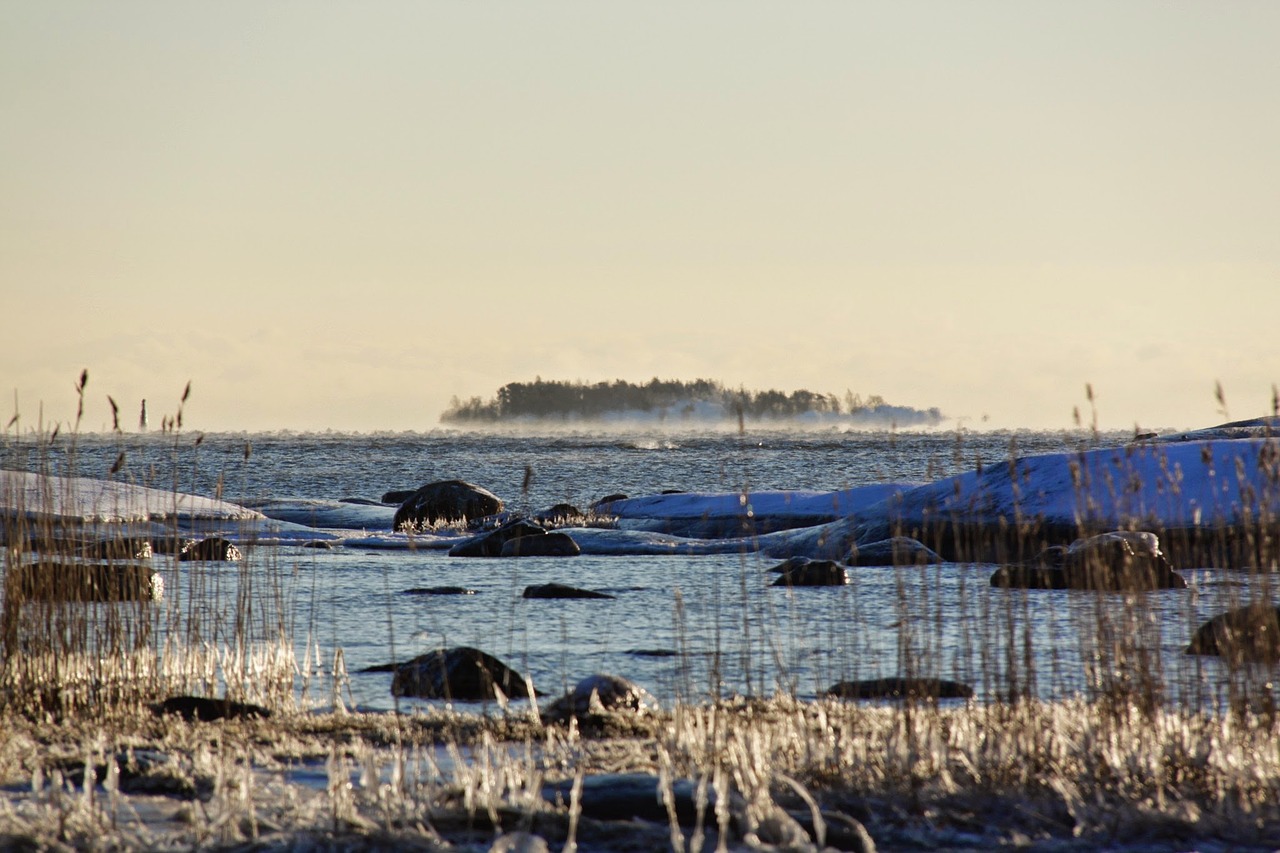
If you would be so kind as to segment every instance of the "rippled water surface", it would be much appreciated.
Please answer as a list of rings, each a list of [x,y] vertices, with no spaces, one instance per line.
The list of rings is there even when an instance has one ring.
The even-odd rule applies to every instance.
[[[663,699],[785,690],[812,697],[838,680],[906,674],[961,679],[991,697],[1016,687],[1049,696],[1103,688],[1125,681],[1138,658],[1140,674],[1157,673],[1169,695],[1197,703],[1212,697],[1223,679],[1216,663],[1181,654],[1193,626],[1245,594],[1247,579],[1183,566],[1192,588],[1141,597],[993,591],[987,581],[993,566],[949,564],[924,568],[852,569],[849,587],[787,590],[770,587],[769,559],[754,555],[495,560],[450,558],[438,551],[310,550],[259,547],[213,582],[169,564],[167,608],[205,607],[209,633],[225,630],[245,585],[281,604],[302,658],[317,647],[326,666],[340,647],[350,676],[350,700],[373,710],[393,707],[389,675],[357,673],[362,667],[400,660],[441,645],[477,645],[532,676],[539,689],[550,694],[594,671],[614,672],[636,680]],[[517,510],[534,510],[564,501],[583,507],[606,494],[787,488],[829,490],[887,481],[923,482],[1023,455],[1078,449],[1091,442],[1118,443],[1126,437],[1034,433],[886,433],[766,430],[724,433],[615,430],[361,435],[84,436],[45,447],[15,441],[3,446],[3,467],[105,478],[118,461],[122,477],[141,484],[251,502],[274,498],[377,499],[386,491],[457,477],[485,486]],[[553,581],[604,591],[616,600],[524,600],[524,586]],[[404,590],[440,585],[464,586],[476,592],[466,596],[407,595]]]

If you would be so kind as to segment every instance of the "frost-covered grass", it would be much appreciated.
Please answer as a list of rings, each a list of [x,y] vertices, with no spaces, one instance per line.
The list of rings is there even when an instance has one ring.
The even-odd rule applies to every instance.
[[[1269,847],[1280,842],[1280,732],[1266,716],[1163,710],[1147,713],[1087,702],[885,707],[833,702],[803,703],[784,697],[678,708],[624,724],[626,737],[584,738],[576,727],[545,728],[523,710],[496,719],[442,712],[413,715],[292,715],[260,721],[195,724],[147,716],[50,724],[10,717],[0,749],[0,778],[10,792],[0,804],[0,835],[40,845],[102,849],[336,846],[346,849],[454,845],[483,850],[498,832],[529,828],[559,847],[576,831],[583,843],[615,833],[691,850],[723,838],[736,850],[814,822],[832,828],[849,816],[862,822],[880,847],[1126,845],[1169,850],[1204,844]],[[671,802],[676,781],[687,780],[701,812],[697,823],[617,826],[583,816],[572,800],[555,804],[539,794],[543,783],[605,773],[651,773]],[[97,784],[85,784],[84,766],[95,768]]]

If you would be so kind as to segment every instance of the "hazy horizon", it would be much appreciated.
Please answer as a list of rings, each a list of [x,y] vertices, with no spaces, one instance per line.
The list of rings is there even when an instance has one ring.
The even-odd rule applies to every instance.
[[[393,431],[434,429],[452,397],[489,397],[504,383],[541,377],[584,381],[712,378],[732,387],[878,395],[897,405],[937,409],[969,428],[1072,429],[1074,409],[1107,429],[1192,428],[1271,413],[1280,364],[1274,326],[1280,311],[1280,112],[1273,108],[1280,81],[1278,4],[895,2],[784,7],[766,3],[650,4],[269,4],[44,3],[22,0],[0,7],[0,259],[6,338],[0,357],[3,420],[74,422],[77,377],[89,369],[84,428],[110,428],[109,394],[132,430],[145,397],[154,431],[192,382],[183,420],[187,431]]]

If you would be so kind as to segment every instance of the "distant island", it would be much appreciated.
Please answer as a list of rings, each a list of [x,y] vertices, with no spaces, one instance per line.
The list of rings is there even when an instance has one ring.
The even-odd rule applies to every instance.
[[[455,424],[503,423],[524,420],[620,420],[633,418],[678,421],[764,420],[798,419],[876,427],[936,426],[946,418],[937,407],[922,409],[890,404],[877,394],[864,398],[848,389],[843,396],[799,390],[788,393],[776,390],[754,391],[727,388],[714,380],[697,379],[690,382],[654,379],[639,385],[622,380],[592,384],[556,380],[546,381],[538,377],[532,382],[515,382],[502,386],[491,400],[483,401],[479,396],[464,400],[454,396],[448,409],[439,416],[442,423]]]

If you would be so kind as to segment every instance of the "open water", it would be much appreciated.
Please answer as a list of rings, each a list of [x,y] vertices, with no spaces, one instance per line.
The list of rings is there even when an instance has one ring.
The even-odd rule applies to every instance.
[[[708,556],[584,556],[576,558],[459,559],[437,550],[382,550],[349,545],[329,550],[284,546],[251,547],[243,564],[220,564],[221,578],[196,584],[185,564],[166,563],[167,608],[202,607],[206,638],[216,644],[247,595],[262,597],[252,613],[267,636],[283,621],[303,659],[329,667],[340,649],[349,677],[345,701],[372,711],[394,708],[389,675],[358,670],[450,645],[475,645],[531,676],[539,690],[552,695],[595,671],[622,674],[665,700],[784,691],[811,698],[839,680],[918,674],[965,681],[986,698],[1021,689],[1046,697],[1104,690],[1154,676],[1169,699],[1200,704],[1221,697],[1227,677],[1216,662],[1181,653],[1192,630],[1203,620],[1248,596],[1249,577],[1208,567],[1181,567],[1192,589],[1133,596],[992,590],[989,564],[852,569],[848,587],[786,590],[769,587],[771,559],[755,554]],[[534,511],[563,501],[585,508],[604,495],[787,489],[834,490],[881,482],[923,482],[1022,456],[1122,443],[1128,436],[1077,433],[869,432],[828,429],[747,429],[744,433],[613,427],[606,429],[378,434],[85,435],[43,446],[17,439],[1,446],[0,467],[123,480],[256,505],[275,500],[379,499],[384,492],[451,478],[467,479],[501,496],[512,511]],[[614,594],[613,600],[523,600],[524,586],[555,581]],[[476,591],[466,596],[408,595],[406,589],[458,585]]]

